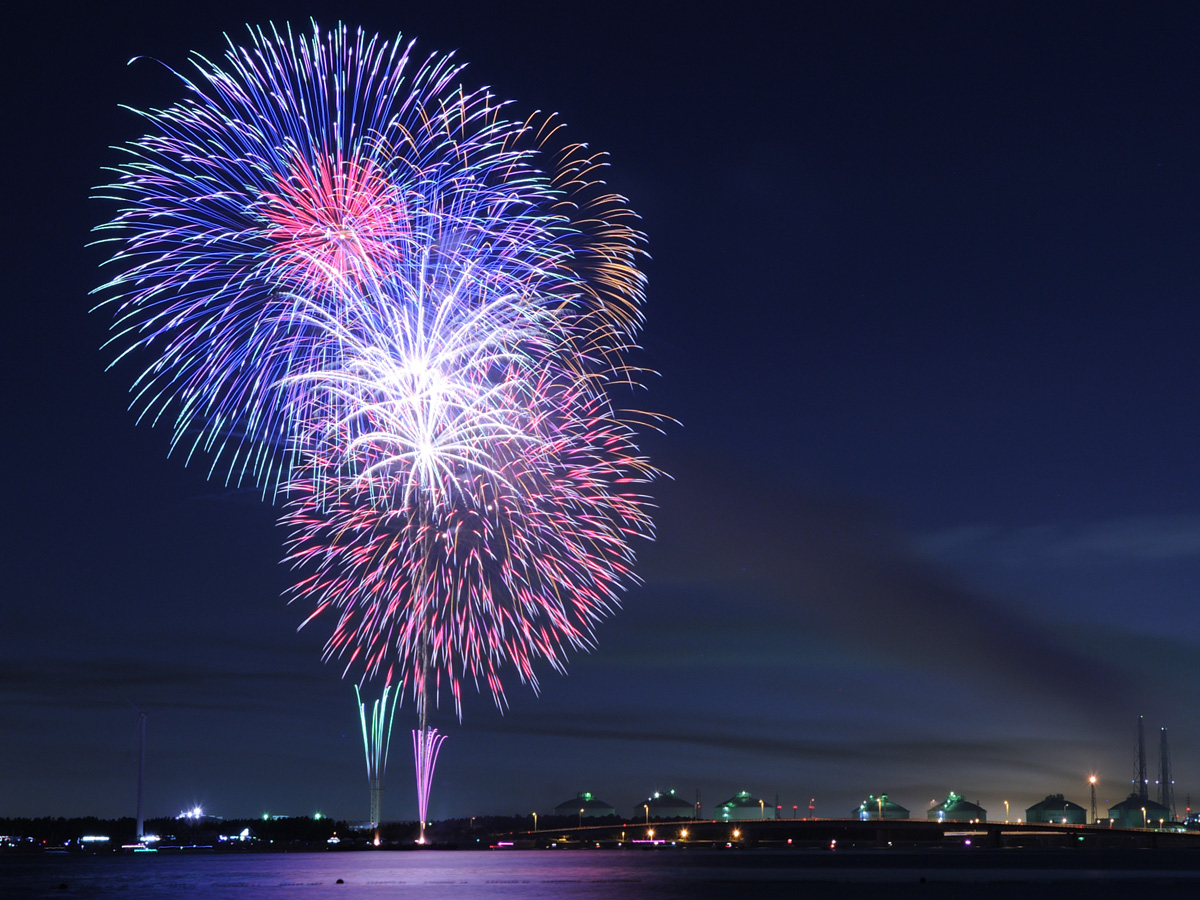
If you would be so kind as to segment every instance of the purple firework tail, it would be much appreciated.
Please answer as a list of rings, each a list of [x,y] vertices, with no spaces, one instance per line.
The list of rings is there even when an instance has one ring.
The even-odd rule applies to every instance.
[[[413,740],[417,787],[418,807],[422,842],[423,839],[434,770],[436,765],[437,755],[446,737],[438,733],[437,729],[413,729]]]

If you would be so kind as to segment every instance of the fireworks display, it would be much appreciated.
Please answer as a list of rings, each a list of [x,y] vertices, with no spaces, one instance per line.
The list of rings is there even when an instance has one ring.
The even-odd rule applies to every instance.
[[[362,698],[357,684],[355,689],[363,740],[368,781],[370,788],[370,824],[374,832],[374,842],[379,843],[379,830],[382,819],[382,798],[396,697],[389,684],[385,686],[380,699],[372,702],[370,724],[367,718],[367,705]]]
[[[419,824],[418,843],[425,843],[425,830],[427,822],[428,804],[438,752],[446,736],[439,734],[437,730],[424,727],[413,731],[414,758],[416,771]]]
[[[513,148],[527,129],[500,117],[501,107],[484,91],[467,94],[456,83],[462,68],[445,55],[414,63],[411,48],[339,29],[324,33],[315,28],[311,37],[253,29],[249,47],[228,46],[224,67],[197,56],[186,99],[166,109],[139,113],[154,131],[124,146],[118,180],[101,190],[123,204],[118,216],[98,229],[103,241],[117,246],[107,265],[116,272],[100,290],[116,317],[110,346],[144,366],[134,383],[134,407],[149,420],[171,422],[173,446],[189,455],[199,449],[236,484],[249,477],[274,492],[299,454],[295,425],[308,413],[289,376],[336,363],[336,350],[313,306],[335,322],[356,299],[356,287],[388,272],[408,249],[409,198],[418,198],[452,217],[470,218],[479,208],[531,206],[533,194],[549,200],[550,189],[525,169],[524,154]]]
[[[115,313],[111,348],[136,366],[133,406],[142,416],[171,428],[173,448],[202,457],[226,482],[251,482],[282,503],[291,563],[298,572],[292,600],[330,630],[325,651],[359,682],[380,674],[419,704],[427,783],[438,744],[429,742],[425,699],[448,691],[460,716],[463,684],[473,684],[503,706],[505,669],[536,689],[538,662],[563,671],[568,650],[590,647],[595,626],[635,578],[633,540],[653,535],[644,485],[656,474],[635,445],[635,427],[654,418],[617,409],[611,394],[639,383],[626,358],[641,323],[640,235],[623,198],[607,193],[598,178],[604,160],[561,140],[562,127],[551,118],[515,119],[486,91],[460,88],[461,66],[445,55],[414,61],[413,45],[313,27],[312,34],[252,29],[247,47],[230,44],[221,64],[196,56],[185,101],[141,114],[152,132],[129,144],[105,195],[122,203],[118,214],[98,231],[114,248],[100,306]]]

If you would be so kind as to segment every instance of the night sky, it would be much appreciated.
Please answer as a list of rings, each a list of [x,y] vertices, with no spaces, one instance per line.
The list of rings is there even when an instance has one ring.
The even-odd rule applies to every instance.
[[[169,815],[198,803],[217,816],[314,813],[365,820],[369,797],[352,684],[320,659],[324,634],[280,597],[290,583],[274,512],[254,491],[228,488],[168,453],[168,431],[135,424],[127,393],[132,367],[105,372],[107,313],[88,314],[103,252],[85,244],[116,207],[88,196],[143,124],[117,104],[166,105],[182,95],[175,77],[140,54],[184,71],[189,50],[214,58],[249,23],[346,23],[462,56],[468,85],[489,84],[523,111],[558,110],[575,138],[611,153],[610,186],[628,197],[649,236],[647,324],[637,362],[659,372],[635,403],[679,420],[642,446],[673,479],[656,484],[658,541],[640,548],[638,585],[563,678],[544,668],[540,697],[513,681],[504,715],[484,696],[468,696],[461,726],[446,708],[432,722],[447,732],[430,805],[430,817],[543,812],[587,789],[629,815],[650,792],[673,788],[709,808],[741,790],[821,815],[846,815],[869,793],[885,792],[919,816],[953,789],[999,816],[1058,792],[1087,807],[1087,776],[1097,773],[1104,807],[1132,789],[1137,715],[1145,715],[1155,780],[1159,727],[1169,727],[1180,813],[1188,790],[1200,805],[1200,418],[1195,397],[1200,378],[1200,7],[1193,3],[864,3],[732,4],[719,16],[682,4],[439,3],[98,3],[80,19],[27,2],[3,52],[6,132],[6,535],[0,649],[0,816],[134,814],[137,707],[148,712],[147,815]],[[397,717],[384,817],[416,819],[407,705]]]

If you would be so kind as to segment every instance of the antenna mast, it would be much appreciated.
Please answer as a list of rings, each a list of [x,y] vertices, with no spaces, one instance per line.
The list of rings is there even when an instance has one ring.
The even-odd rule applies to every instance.
[[[1144,716],[1139,716],[1138,721],[1137,769],[1136,794],[1141,801],[1149,800],[1148,791],[1147,768],[1146,759],[1144,729]]]
[[[138,714],[138,832],[137,837],[139,844],[145,836],[144,821],[142,817],[142,794],[146,778],[146,714],[139,709]],[[1167,740],[1164,735],[1163,740]]]
[[[1159,803],[1168,809],[1173,822],[1177,818],[1176,814],[1167,731],[1166,727],[1162,727],[1160,739],[1159,797]]]

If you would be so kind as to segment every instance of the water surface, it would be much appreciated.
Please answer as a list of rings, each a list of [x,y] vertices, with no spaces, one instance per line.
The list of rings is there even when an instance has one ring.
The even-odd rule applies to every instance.
[[[612,849],[596,850],[364,852],[103,856],[0,857],[0,898],[18,900],[49,898],[145,898],[149,900],[228,900],[247,898],[309,900],[406,897],[454,900],[521,898],[525,900],[676,900],[755,896],[821,898],[869,897],[885,889],[889,899],[960,897],[965,889],[975,898],[1013,897],[1015,891],[1054,889],[1054,897],[1123,898],[1147,891],[1200,897],[1200,852],[1139,851],[1108,853],[987,850],[940,852],[828,852],[801,850]]]

